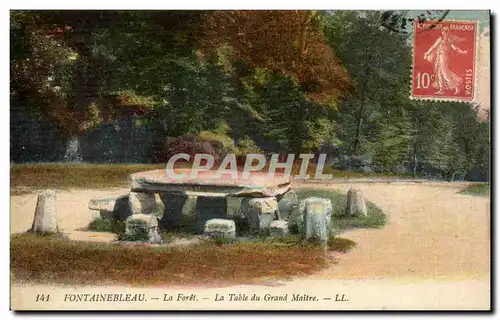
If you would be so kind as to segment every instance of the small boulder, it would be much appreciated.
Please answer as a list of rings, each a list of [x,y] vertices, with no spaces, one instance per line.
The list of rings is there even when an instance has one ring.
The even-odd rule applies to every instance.
[[[367,216],[367,209],[363,193],[361,189],[351,187],[347,194],[346,216],[360,217]]]
[[[302,213],[303,219],[302,233],[305,239],[315,239],[323,242],[327,241],[329,236],[332,232],[331,227],[331,220],[332,208],[331,201],[328,199],[316,197],[310,197],[301,201],[299,210]]]
[[[236,232],[235,221],[228,219],[219,219],[210,219],[206,221],[204,228],[204,233],[210,235],[218,235],[230,238],[234,238],[236,236]]]
[[[58,233],[58,225],[56,207],[56,194],[54,190],[46,190],[39,194],[35,211],[34,219],[32,225],[31,232],[43,234],[52,233]]]
[[[269,231],[271,237],[282,237],[288,235],[289,233],[288,221],[282,220],[275,220],[270,224]]]
[[[115,197],[95,198],[90,200],[89,205],[89,209],[95,211],[100,211],[100,218],[111,220],[115,219],[120,220],[125,220],[129,213],[129,193],[121,195]]]
[[[154,193],[130,192],[128,202],[129,200],[129,205],[132,215],[139,214],[152,214],[155,210],[157,206],[156,197]]]
[[[262,229],[270,228],[269,227],[273,220],[274,221],[277,214],[278,209],[278,205],[276,197],[267,197],[263,198],[243,198],[241,205],[241,210],[244,216],[248,219],[250,226],[250,230],[255,233]]]
[[[291,216],[293,212],[298,206],[298,199],[297,195],[294,190],[290,189],[289,191],[278,197],[278,205],[279,219],[284,220],[288,220]]]
[[[162,243],[161,237],[158,232],[158,221],[155,215],[147,214],[135,214],[130,216],[126,219],[125,234],[129,239],[133,239],[137,241],[146,241],[150,243]]]

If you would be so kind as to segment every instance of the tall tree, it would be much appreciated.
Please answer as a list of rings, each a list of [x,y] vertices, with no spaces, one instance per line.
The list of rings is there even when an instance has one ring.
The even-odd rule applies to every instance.
[[[232,59],[244,61],[252,67],[265,69],[292,77],[311,100],[323,104],[331,103],[343,95],[349,86],[349,78],[333,50],[326,42],[319,23],[320,17],[318,13],[313,11],[216,11],[206,16],[201,27],[201,44],[202,52],[212,52],[225,45],[229,46]]]
[[[345,120],[343,138],[348,152],[357,155],[373,151],[365,150],[371,148],[372,142],[376,142],[381,134],[388,136],[400,129],[390,127],[386,117],[393,118],[397,115],[401,115],[399,120],[404,119],[403,103],[407,100],[408,72],[410,67],[409,50],[404,36],[390,33],[380,28],[380,12],[337,11],[332,15],[324,15],[323,23],[327,37],[351,75],[354,89],[342,105],[340,117]],[[389,131],[383,134],[384,128]]]

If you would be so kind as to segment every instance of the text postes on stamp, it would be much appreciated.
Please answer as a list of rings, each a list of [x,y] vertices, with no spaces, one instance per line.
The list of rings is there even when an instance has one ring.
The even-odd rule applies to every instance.
[[[411,99],[423,99],[470,102],[474,101],[476,89],[476,54],[478,25],[476,21],[449,21],[445,20],[440,22],[434,21],[427,21],[423,23],[414,22],[413,45],[413,67],[412,76]]]

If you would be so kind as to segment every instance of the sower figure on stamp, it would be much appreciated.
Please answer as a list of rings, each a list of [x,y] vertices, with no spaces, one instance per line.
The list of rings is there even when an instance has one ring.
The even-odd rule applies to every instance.
[[[432,86],[438,90],[435,94],[444,94],[444,90],[455,90],[453,94],[457,95],[460,91],[460,87],[463,82],[463,79],[452,71],[451,71],[449,66],[451,50],[459,54],[463,55],[467,54],[467,50],[462,50],[455,45],[455,42],[460,42],[466,39],[455,36],[449,34],[449,27],[443,27],[441,31],[441,35],[431,47],[424,55],[424,59],[429,62],[434,64],[434,79]]]

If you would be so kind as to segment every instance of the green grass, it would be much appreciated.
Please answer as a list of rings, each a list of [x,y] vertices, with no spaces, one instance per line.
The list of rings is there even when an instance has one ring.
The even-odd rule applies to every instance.
[[[91,231],[104,232],[111,232],[113,231],[112,222],[111,220],[102,218],[101,217],[97,217],[88,225],[87,230]]]
[[[259,283],[264,279],[287,279],[291,277],[312,274],[327,266],[324,248],[316,243],[303,240],[299,234],[273,238],[264,232],[257,237],[231,240],[219,237],[200,241],[187,246],[132,246],[110,243],[94,243],[79,241],[71,241],[59,235],[40,236],[30,233],[11,235],[11,272],[13,281],[27,281],[39,283],[90,284],[119,284],[136,286],[201,285],[244,284]],[[368,217],[347,219],[341,216],[345,207],[346,196],[335,191],[312,189],[297,189],[299,200],[312,196],[330,198],[334,209],[332,223],[337,231],[357,227],[381,227],[385,222],[385,215],[373,204],[368,203]],[[192,205],[188,205],[184,213],[180,229],[170,232],[161,232],[164,242],[170,242],[176,239],[193,236],[193,222]],[[97,231],[110,231],[123,236],[124,222],[108,221],[98,218],[88,227]],[[328,240],[327,251],[346,252],[355,248],[356,243],[351,240],[332,235]],[[233,211],[236,211],[237,201],[232,201]],[[121,240],[137,240],[122,237]]]
[[[361,178],[387,178],[408,179],[414,179],[419,178],[411,173],[407,173],[377,172],[368,172],[350,171],[335,169],[329,167],[325,167],[323,171],[326,174],[332,174],[334,178],[338,179],[340,178],[349,179],[354,178],[352,179]]]
[[[144,165],[98,164],[71,164],[60,163],[56,164],[15,164],[11,165],[10,174],[10,180],[11,188],[23,186],[38,189],[52,188],[57,189],[79,188],[83,189],[117,187],[125,187],[129,186],[129,175],[137,172],[164,168],[164,164]]]
[[[484,196],[488,197],[490,194],[490,185],[487,183],[479,183],[481,184],[476,184],[470,185],[465,188],[458,193],[465,194],[479,196]]]
[[[125,231],[125,221],[123,221],[112,219],[114,220],[105,219],[101,217],[95,217],[89,224],[85,229],[85,230],[89,231],[102,232],[110,232],[115,233],[119,235],[123,234]]]
[[[287,247],[306,246],[311,246],[313,247],[318,245],[318,242],[313,240],[309,242],[305,241],[299,234],[291,234],[291,235],[280,237],[265,237],[257,239],[258,242],[265,243],[273,244]],[[328,251],[336,251],[344,253],[349,251],[355,248],[356,244],[354,241],[334,235],[331,235],[328,239]]]
[[[32,234],[16,234],[11,236],[10,254],[11,258],[11,274],[14,281],[25,281],[43,283],[88,284],[99,284],[103,285],[116,284],[139,286],[200,285],[258,283],[265,279],[287,279],[294,276],[301,276],[314,273],[327,265],[321,248],[310,246],[299,246],[285,247],[269,243],[255,242],[240,242],[229,245],[218,244],[213,241],[205,241],[186,247],[129,246],[117,244],[94,243],[79,241],[72,241],[58,237],[43,237]]]
[[[367,208],[367,217],[345,217],[344,213],[346,206],[347,196],[336,191],[331,190],[309,189],[296,189],[295,190],[300,201],[308,197],[320,197],[330,199],[332,206],[332,225],[334,230],[339,231],[356,228],[382,228],[387,222],[387,218],[380,208],[379,208],[374,204],[366,200]]]
[[[22,187],[26,187],[34,189],[44,189],[48,188],[61,189],[79,188],[84,189],[118,187],[125,187],[129,186],[129,175],[138,172],[164,168],[165,164],[83,164],[61,163],[47,163],[43,164],[11,164],[10,175],[10,180],[11,188]],[[387,177],[412,178],[412,175],[405,174],[377,173],[370,173],[343,171],[325,167],[324,173],[332,173],[334,178],[376,178]],[[12,195],[21,195],[28,191],[13,191]],[[314,177],[314,165],[310,165],[310,175]],[[298,174],[298,166],[294,172]]]
[[[332,236],[329,238],[328,245],[328,249],[331,251],[339,251],[344,253],[349,251],[355,248],[356,244],[355,242],[349,239],[344,238],[340,237]]]

